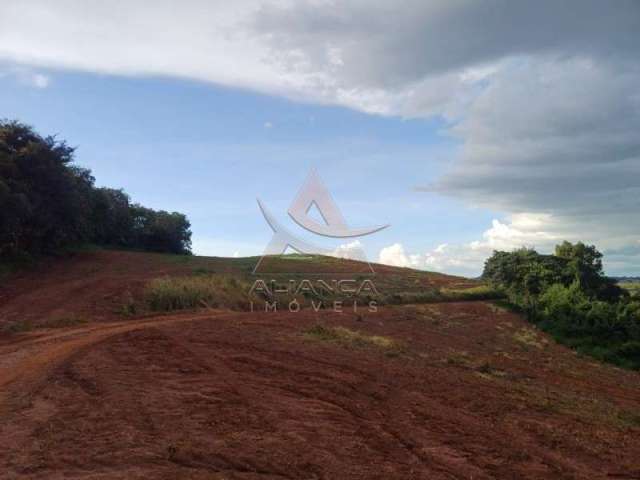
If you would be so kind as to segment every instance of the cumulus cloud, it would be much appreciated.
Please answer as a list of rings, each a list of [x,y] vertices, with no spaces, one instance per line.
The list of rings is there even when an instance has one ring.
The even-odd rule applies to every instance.
[[[424,256],[417,254],[406,254],[404,247],[401,243],[395,243],[395,244],[385,247],[379,252],[378,263],[395,266],[402,267],[421,269],[425,267],[425,261]]]
[[[355,260],[362,261],[367,261],[366,256],[364,252],[362,243],[358,240],[353,241],[345,244],[342,244],[335,248],[329,255],[339,258]]]
[[[378,261],[379,263],[394,266],[402,267],[406,267],[410,266],[409,260],[405,252],[403,245],[399,243],[395,243],[395,244],[385,247],[380,251]]]
[[[460,155],[450,170],[434,184],[420,187],[505,213],[507,220],[493,224],[475,244],[444,247],[442,252],[426,252],[413,259],[396,246],[385,253],[391,261],[437,265],[458,260],[470,262],[485,248],[522,242],[544,243],[566,238],[582,239],[615,253],[615,269],[636,257],[625,248],[636,245],[640,232],[640,41],[640,4],[634,0],[584,0],[521,2],[498,0],[490,3],[460,0],[355,0],[338,2],[333,0],[215,2],[196,0],[182,2],[133,0],[107,4],[96,0],[5,0],[0,5],[0,60],[36,68],[49,67],[125,75],[170,75],[267,92],[308,101],[337,104],[377,114],[444,119],[446,132],[461,141]],[[537,222],[535,232],[522,222]],[[45,77],[35,80],[35,85],[46,86]]]

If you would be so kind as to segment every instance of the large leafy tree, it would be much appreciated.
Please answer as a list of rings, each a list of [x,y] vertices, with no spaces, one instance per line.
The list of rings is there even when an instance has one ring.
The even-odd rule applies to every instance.
[[[53,137],[41,137],[30,127],[17,122],[0,121],[0,258],[24,254],[53,253],[66,246],[86,242],[140,249],[178,253],[189,253],[191,233],[188,219],[183,214],[158,211],[132,204],[127,194],[120,189],[96,188],[90,171],[74,165],[74,149]]]
[[[531,249],[521,249],[510,252],[495,252],[485,263],[483,277],[492,284],[504,288],[517,303],[528,304],[535,303],[537,297],[553,285],[557,284],[567,287],[575,282],[582,292],[589,297],[609,301],[615,301],[624,293],[612,280],[604,275],[602,264],[602,253],[597,250],[595,246],[586,245],[581,242],[574,244],[566,241],[556,247],[554,255],[543,255]]]
[[[89,171],[72,165],[73,149],[64,142],[57,141],[54,137],[41,137],[27,126],[14,122],[0,123],[0,255],[23,252],[37,253],[54,251],[62,246],[72,243],[87,240],[90,236],[89,213],[91,209],[90,193],[93,187],[93,180]]]

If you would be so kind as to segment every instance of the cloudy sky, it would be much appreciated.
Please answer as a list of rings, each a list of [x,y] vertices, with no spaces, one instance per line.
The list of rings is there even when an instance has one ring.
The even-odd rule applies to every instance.
[[[135,199],[154,207],[185,211],[192,220],[196,253],[220,255],[259,255],[271,236],[254,200],[258,197],[285,221],[288,207],[311,167],[317,168],[351,225],[392,224],[389,229],[361,240],[369,257],[387,263],[476,275],[491,250],[533,246],[544,252],[563,239],[594,243],[603,250],[609,274],[640,274],[640,1],[499,1],[426,0],[280,1],[193,1],[4,0],[0,5],[0,117],[20,119],[46,134],[56,133],[78,147],[78,162],[93,169],[99,184],[124,187]]]

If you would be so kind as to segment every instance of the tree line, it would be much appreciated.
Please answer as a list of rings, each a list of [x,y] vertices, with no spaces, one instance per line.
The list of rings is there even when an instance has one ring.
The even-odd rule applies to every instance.
[[[52,136],[43,137],[28,126],[17,121],[0,121],[0,259],[56,253],[66,248],[88,243],[150,251],[183,254],[190,253],[191,243],[190,223],[184,214],[151,209],[132,202],[129,196],[121,189],[97,188],[90,170],[74,165],[74,148]]]
[[[579,242],[575,244],[566,241],[556,247],[553,255],[542,255],[532,249],[525,248],[510,252],[497,251],[486,261],[483,276],[488,283],[504,290],[511,304],[525,312],[530,320],[552,335],[559,341],[585,354],[629,368],[640,369],[640,298],[631,295],[603,273],[602,254],[593,246]]]

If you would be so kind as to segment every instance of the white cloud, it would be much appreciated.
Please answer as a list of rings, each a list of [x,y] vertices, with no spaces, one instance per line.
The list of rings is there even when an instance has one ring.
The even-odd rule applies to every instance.
[[[485,261],[495,250],[510,251],[523,247],[535,248],[542,252],[550,252],[556,244],[565,239],[574,240],[570,237],[559,237],[544,230],[545,226],[553,223],[553,219],[545,216],[534,214],[518,214],[512,216],[508,222],[502,222],[496,219],[492,220],[492,226],[483,233],[482,239],[463,244],[441,244],[429,251],[411,254],[407,253],[403,245],[399,243],[394,244],[381,250],[379,256],[379,263],[397,266],[452,273],[470,276],[478,276],[481,272]]]
[[[263,126],[265,129],[269,129],[273,127],[273,125],[270,121],[266,121],[268,122],[265,122]]]
[[[491,227],[483,233],[483,240],[474,241],[469,244],[470,249],[487,251],[500,250],[511,250],[522,247],[528,247],[545,248],[560,242],[563,238],[552,233],[542,230],[553,222],[552,216],[547,215],[522,213],[511,216],[510,223],[503,223],[498,220],[494,219]]]
[[[334,249],[331,253],[332,256],[340,258],[363,261],[366,261],[366,256],[365,256],[362,243],[358,239],[353,241],[345,244],[340,245]]]
[[[400,243],[395,243],[395,244],[382,248],[379,254],[378,263],[401,267],[418,268],[422,268],[424,262],[420,255],[407,255],[405,251],[404,246]]]
[[[31,78],[32,85],[38,88],[45,88],[49,86],[50,82],[50,80],[48,76],[41,74],[34,74]]]
[[[379,254],[378,263],[394,266],[402,267],[406,267],[410,264],[407,255],[406,257],[405,251],[403,245],[399,243],[396,243],[390,246],[385,247],[381,250]]]

